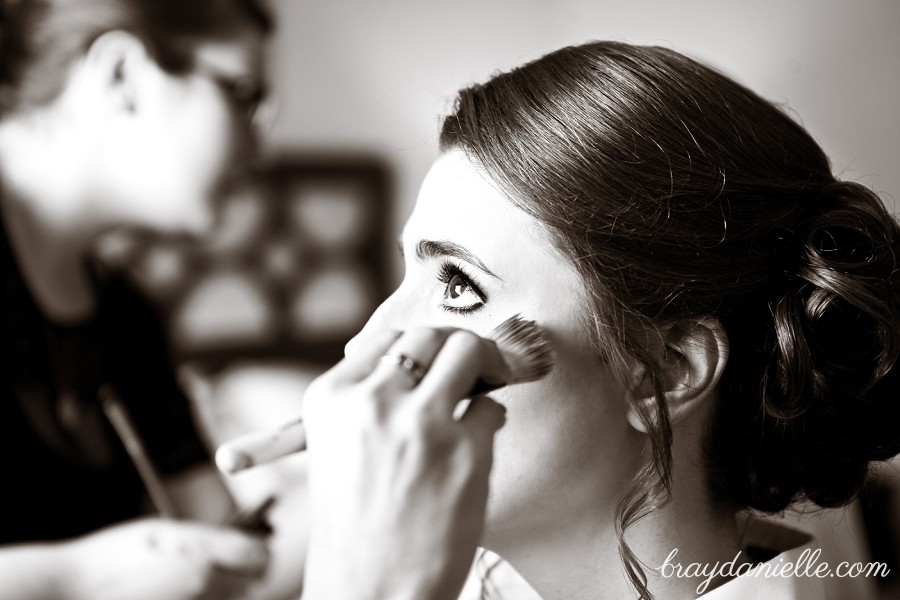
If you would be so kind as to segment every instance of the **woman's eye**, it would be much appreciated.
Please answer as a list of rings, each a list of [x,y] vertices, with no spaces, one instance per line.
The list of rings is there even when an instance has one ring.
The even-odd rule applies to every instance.
[[[446,270],[441,278],[445,285],[442,301],[442,307],[446,310],[464,313],[476,310],[485,304],[486,299],[481,291],[473,284],[471,280],[462,273]]]

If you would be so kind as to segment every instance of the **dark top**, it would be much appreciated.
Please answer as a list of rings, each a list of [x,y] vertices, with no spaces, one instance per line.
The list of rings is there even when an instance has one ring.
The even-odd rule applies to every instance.
[[[140,515],[146,505],[143,487],[123,448],[104,417],[97,398],[98,388],[111,383],[127,406],[160,472],[172,473],[209,458],[194,427],[188,402],[177,386],[169,360],[160,317],[152,304],[130,284],[124,274],[90,262],[99,292],[98,315],[89,322],[75,327],[52,324],[42,315],[28,291],[16,263],[4,229],[0,223],[0,455],[5,463],[0,473],[0,544],[24,541],[61,539],[85,533],[105,525]]]

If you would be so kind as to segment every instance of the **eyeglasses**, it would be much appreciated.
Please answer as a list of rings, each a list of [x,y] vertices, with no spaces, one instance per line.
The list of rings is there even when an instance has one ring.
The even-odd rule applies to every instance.
[[[246,116],[249,121],[253,122],[266,96],[266,90],[256,79],[250,76],[241,76],[233,78],[219,75],[211,75],[212,79],[225,93],[239,110]]]
[[[198,66],[194,69],[200,74],[208,78],[220,88],[226,97],[236,110],[246,118],[248,123],[255,125],[261,125],[263,120],[270,122],[274,112],[274,106],[268,96],[268,91],[259,79],[250,75],[229,76],[208,68]]]

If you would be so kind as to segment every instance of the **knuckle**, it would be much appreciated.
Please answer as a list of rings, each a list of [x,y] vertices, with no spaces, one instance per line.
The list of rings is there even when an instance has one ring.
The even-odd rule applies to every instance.
[[[446,333],[436,328],[422,327],[417,327],[409,331],[409,337],[415,340],[419,343],[430,345],[440,345],[444,340]]]
[[[312,381],[307,387],[303,394],[302,403],[303,414],[305,418],[334,410],[343,404],[343,399],[353,395],[352,390],[361,383],[351,387],[340,384],[338,380],[326,373]]]
[[[391,328],[386,329],[382,329],[375,334],[375,343],[379,345],[386,345],[391,343],[397,339],[402,335],[402,331]]]
[[[471,331],[458,329],[453,331],[448,337],[446,344],[461,352],[472,353],[479,353],[483,347],[483,339]]]
[[[305,407],[312,406],[322,402],[331,395],[333,385],[327,373],[311,381],[305,391],[303,401]]]

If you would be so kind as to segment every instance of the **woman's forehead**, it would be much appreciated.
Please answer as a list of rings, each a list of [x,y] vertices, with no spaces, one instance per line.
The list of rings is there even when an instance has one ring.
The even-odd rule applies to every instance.
[[[441,155],[435,162],[423,181],[414,209],[404,229],[405,243],[414,243],[420,238],[453,240],[460,243],[471,242],[478,246],[488,246],[490,240],[509,237],[527,225],[530,217],[514,206],[484,173],[474,167],[461,151],[453,150]]]
[[[515,279],[540,272],[546,273],[554,270],[576,273],[572,263],[557,247],[545,225],[516,206],[499,187],[480,169],[472,164],[461,150],[451,150],[441,155],[435,162],[424,181],[413,212],[404,228],[401,242],[405,253],[414,252],[421,241],[448,242],[459,245],[478,258],[503,279]]]

